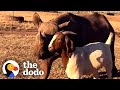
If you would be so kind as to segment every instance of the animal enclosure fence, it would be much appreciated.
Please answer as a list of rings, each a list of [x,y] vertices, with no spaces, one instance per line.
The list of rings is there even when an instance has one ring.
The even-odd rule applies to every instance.
[[[16,11],[0,11],[0,31],[17,31],[24,30],[29,31],[30,30],[34,30],[37,28],[33,25],[32,20],[33,19],[29,17],[31,16],[23,15],[20,13],[19,15],[18,11],[16,14]],[[25,19],[28,18],[30,19]]]

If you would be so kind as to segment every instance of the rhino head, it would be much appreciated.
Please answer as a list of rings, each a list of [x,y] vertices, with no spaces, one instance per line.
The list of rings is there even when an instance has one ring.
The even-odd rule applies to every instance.
[[[55,54],[50,52],[49,53],[48,46],[48,45],[50,41],[51,40],[53,35],[58,31],[63,30],[61,29],[69,24],[69,22],[61,23],[63,24],[58,24],[55,20],[51,20],[47,22],[43,22],[40,17],[37,13],[34,13],[33,16],[33,24],[38,28],[38,32],[36,36],[35,44],[34,51],[34,55],[38,57],[40,59],[44,59],[48,58],[53,55]]]

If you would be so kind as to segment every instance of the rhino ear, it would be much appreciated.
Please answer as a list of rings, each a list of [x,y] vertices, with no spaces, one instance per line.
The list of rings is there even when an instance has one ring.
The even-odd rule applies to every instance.
[[[40,27],[39,26],[42,22],[42,21],[39,15],[35,12],[33,15],[33,23],[36,27]]]
[[[67,22],[65,22],[59,25],[59,28],[62,29],[67,26],[69,26],[67,25],[71,22],[69,21]]]

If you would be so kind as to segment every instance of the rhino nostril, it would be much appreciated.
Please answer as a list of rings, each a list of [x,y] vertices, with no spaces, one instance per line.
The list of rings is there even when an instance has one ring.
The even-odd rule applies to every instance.
[[[39,55],[42,57],[44,53],[42,52],[41,51]]]

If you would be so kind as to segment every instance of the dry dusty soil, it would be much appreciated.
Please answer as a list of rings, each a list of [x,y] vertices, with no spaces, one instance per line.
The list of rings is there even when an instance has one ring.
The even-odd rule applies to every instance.
[[[20,67],[20,69],[19,74],[15,77],[12,79],[39,79],[39,76],[33,76],[35,75],[29,76],[24,76],[22,73],[24,69],[23,66],[23,62],[29,61],[32,63],[37,63],[39,69],[40,62],[33,57],[32,52],[33,54],[33,49],[36,32],[37,30],[35,26],[30,22],[26,22],[20,23],[16,21],[11,20],[8,18],[7,17],[13,15],[13,12],[11,11],[0,11],[0,79],[8,79],[4,74],[3,76],[2,67],[4,62],[11,59],[17,61]],[[105,15],[108,19],[115,30],[116,34],[115,45],[115,54],[116,60],[115,64],[118,70],[120,70],[120,15],[109,16],[105,14]],[[48,78],[51,79],[67,79],[67,77],[65,73],[65,71],[61,63],[61,59],[59,57],[59,59],[55,61],[52,65],[52,70],[51,68],[50,74]],[[40,16],[43,21],[47,21],[56,17],[63,13],[59,13],[41,12],[37,12]],[[16,11],[14,12],[14,16],[23,16],[26,21],[32,21],[32,16],[34,12],[32,11]],[[120,79],[120,73],[118,72],[114,79]],[[105,78],[105,74],[103,73],[101,75],[101,77]],[[103,72],[104,72],[104,69],[101,69],[100,72]],[[88,77],[86,76],[85,76],[86,78]]]

